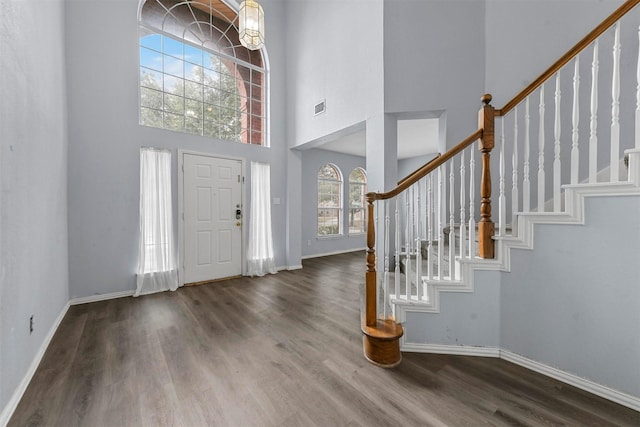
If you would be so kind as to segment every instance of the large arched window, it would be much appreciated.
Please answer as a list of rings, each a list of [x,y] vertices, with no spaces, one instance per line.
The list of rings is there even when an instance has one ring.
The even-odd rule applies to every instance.
[[[338,167],[332,164],[326,164],[321,166],[318,172],[317,182],[318,194],[318,236],[327,236],[338,235],[342,233],[342,182],[343,184],[342,176]]]
[[[267,145],[266,90],[267,76],[262,52],[248,50],[240,44],[237,27],[237,13],[220,0],[146,0],[140,11],[140,124],[155,127],[207,136],[214,138],[258,145]]]
[[[367,189],[367,181],[365,171],[361,168],[354,168],[349,175],[349,234],[357,234],[366,232],[366,220],[364,207],[365,203],[365,196]]]

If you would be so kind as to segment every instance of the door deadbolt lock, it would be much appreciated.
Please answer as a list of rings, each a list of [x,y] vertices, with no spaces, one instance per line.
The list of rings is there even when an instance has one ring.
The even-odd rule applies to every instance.
[[[238,220],[242,218],[242,214],[240,209],[237,209],[236,212],[236,219],[238,219]]]
[[[241,222],[239,221],[237,221],[236,224],[236,226],[240,227],[241,226]]]

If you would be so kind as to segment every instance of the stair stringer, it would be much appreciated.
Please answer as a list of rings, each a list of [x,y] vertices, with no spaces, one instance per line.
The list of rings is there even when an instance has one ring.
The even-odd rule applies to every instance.
[[[517,214],[517,233],[513,236],[496,236],[496,258],[490,260],[478,258],[456,258],[456,264],[460,270],[460,280],[427,280],[423,278],[427,284],[427,299],[422,301],[414,300],[391,299],[391,304],[396,322],[405,323],[407,312],[440,313],[440,292],[453,292],[472,293],[474,289],[474,271],[511,271],[511,249],[518,249],[534,250],[534,224],[550,224],[585,225],[585,197],[640,196],[640,149],[631,149],[624,152],[629,155],[628,180],[623,182],[571,184],[562,186],[564,192],[565,212],[530,212]],[[404,336],[401,340],[401,347],[405,344]]]

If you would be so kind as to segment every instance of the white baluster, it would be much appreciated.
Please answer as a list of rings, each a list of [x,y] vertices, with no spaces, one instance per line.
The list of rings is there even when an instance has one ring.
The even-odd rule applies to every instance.
[[[538,173],[537,177],[538,193],[538,212],[545,212],[545,182],[544,159],[545,130],[544,121],[545,106],[544,93],[544,85],[542,85],[540,89],[539,116],[538,152]]]
[[[383,318],[387,319],[387,303],[389,300],[389,251],[390,244],[389,233],[390,224],[389,209],[389,201],[385,199],[384,204],[384,224],[385,228],[384,233],[384,280],[383,284],[384,288],[383,309]]]
[[[415,211],[416,212],[415,217],[416,234],[415,239],[416,261],[416,295],[419,301],[422,299],[422,291],[421,287],[422,279],[422,266],[421,243],[421,217],[420,213],[421,207],[421,198],[420,181],[415,184],[416,189],[415,194],[416,198],[415,202],[416,206]]]
[[[459,254],[461,259],[464,259],[466,256],[466,193],[465,188],[466,184],[465,175],[466,171],[465,158],[465,153],[463,150],[461,154],[460,175],[460,221],[459,242],[460,250]]]
[[[637,84],[636,91],[636,99],[635,122],[635,148],[640,150],[640,28],[639,26],[638,33],[639,40],[638,47],[637,72],[636,73]]]
[[[443,229],[445,217],[444,209],[445,205],[445,191],[444,184],[446,172],[446,163],[439,167],[438,172],[438,191],[437,204],[436,208],[438,213],[437,227],[436,231],[438,234],[438,279],[443,281],[444,277],[443,271],[444,267],[444,260],[443,256],[444,250],[444,233]]]
[[[502,116],[501,121],[500,150],[499,153],[499,184],[498,213],[499,216],[498,221],[498,236],[505,236],[506,222],[506,208],[505,185],[505,162],[504,155],[505,137],[504,124],[505,120]]]
[[[560,114],[561,102],[560,77],[560,71],[556,75],[555,98],[554,136],[554,151],[553,174],[553,212],[561,212],[561,163],[560,156],[561,148],[560,144],[561,132],[561,118]]]
[[[400,225],[399,202],[399,196],[394,197],[395,219],[395,262],[394,285],[394,293],[398,299],[400,291],[400,273],[401,275],[400,258],[401,234]]]
[[[433,280],[433,243],[432,245],[433,239],[434,207],[433,182],[434,173],[430,173],[427,178],[427,215],[428,213],[427,221],[427,276],[428,280]]]
[[[476,251],[475,234],[476,236],[475,213],[475,207],[474,203],[475,193],[475,166],[474,149],[473,145],[470,149],[469,182],[470,180],[469,187],[469,258],[475,258]]]
[[[525,126],[524,147],[523,188],[523,212],[530,212],[530,141],[530,108],[529,97],[527,97],[525,103],[525,113],[524,120]]]
[[[579,88],[580,84],[579,63],[579,56],[577,56],[574,65],[573,90],[572,126],[572,138],[571,161],[571,184],[577,184],[579,177],[579,149],[578,145],[579,141]]]
[[[411,187],[404,192],[405,196],[405,215],[406,219],[405,232],[405,289],[406,297],[408,300],[410,293],[411,267],[411,202],[410,204],[411,196],[410,198]]]
[[[451,159],[449,181],[449,234],[448,238],[449,246],[449,268],[450,280],[455,280],[455,206],[454,195],[455,181],[454,166],[455,164],[454,159]]]
[[[512,228],[512,234],[514,237],[517,233],[517,214],[519,206],[518,174],[518,110],[516,106],[514,113],[514,134],[512,160],[512,192],[511,196],[512,198],[511,202],[512,210],[511,220]]]
[[[589,149],[589,183],[593,183],[597,182],[597,148],[598,144],[597,131],[598,92],[598,76],[599,66],[598,51],[599,41],[595,40],[593,51],[592,70],[591,92],[590,101],[590,126]]]
[[[620,22],[616,22],[613,51],[613,68],[612,91],[612,117],[611,130],[610,173],[610,181],[615,182],[619,181],[619,154],[620,136],[619,113],[620,76],[620,54],[621,50],[620,35]]]

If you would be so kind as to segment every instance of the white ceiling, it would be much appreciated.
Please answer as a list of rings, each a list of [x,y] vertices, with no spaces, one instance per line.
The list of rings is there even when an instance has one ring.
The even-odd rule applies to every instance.
[[[398,159],[404,159],[438,152],[438,140],[439,136],[438,119],[413,119],[409,120],[398,120]],[[340,137],[335,140],[327,142],[315,148],[336,152],[364,157],[366,156],[366,135],[364,129],[355,133]]]

